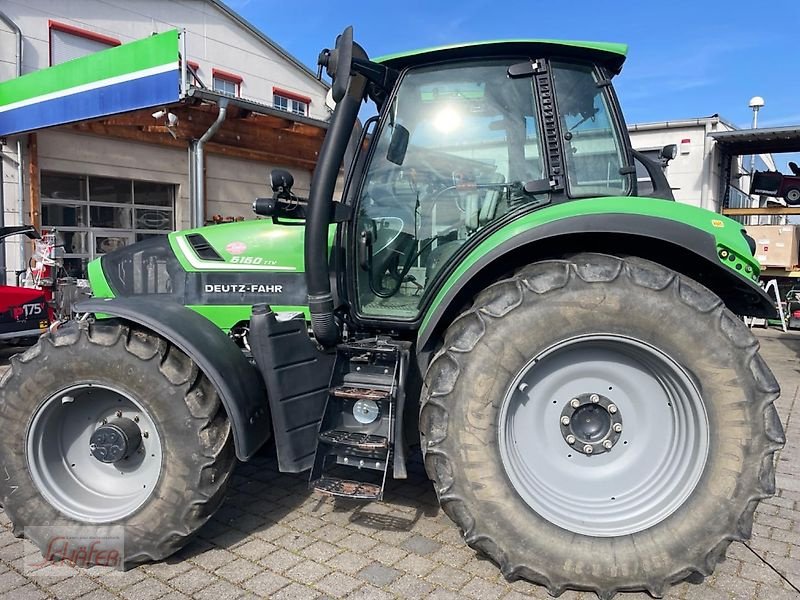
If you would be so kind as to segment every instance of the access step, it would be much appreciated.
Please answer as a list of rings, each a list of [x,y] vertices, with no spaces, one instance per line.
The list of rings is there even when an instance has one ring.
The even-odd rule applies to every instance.
[[[342,497],[361,500],[380,500],[382,493],[381,486],[376,484],[328,477],[322,477],[313,483],[313,489],[318,492],[331,496]]]
[[[389,445],[387,437],[355,432],[336,430],[330,430],[319,434],[320,441],[331,445],[355,448],[361,450],[378,450],[387,449]]]
[[[363,399],[376,401],[380,401],[388,399],[390,395],[390,392],[371,388],[364,388],[345,386],[339,386],[331,389],[331,394],[336,397],[352,399]]]

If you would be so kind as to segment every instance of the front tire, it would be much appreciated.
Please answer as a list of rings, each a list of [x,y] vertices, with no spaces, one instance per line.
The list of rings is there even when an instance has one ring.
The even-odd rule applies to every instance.
[[[554,596],[567,589],[592,590],[605,599],[622,590],[645,590],[659,598],[671,583],[711,573],[732,540],[748,539],[757,502],[775,493],[773,453],[783,445],[783,431],[773,404],[780,390],[748,329],[707,288],[656,264],[639,259],[587,254],[533,264],[484,290],[446,332],[444,343],[427,370],[420,422],[426,466],[445,512],[460,526],[469,545],[494,559],[508,579],[523,578],[546,586]]]
[[[181,548],[213,514],[221,503],[235,463],[231,428],[217,393],[207,378],[182,351],[149,331],[116,321],[69,322],[54,332],[45,334],[36,345],[11,360],[11,368],[0,382],[0,462],[6,469],[0,485],[0,498],[17,535],[25,535],[46,553],[53,533],[111,526],[124,526],[124,552],[120,567],[128,568],[139,563],[163,559]]]

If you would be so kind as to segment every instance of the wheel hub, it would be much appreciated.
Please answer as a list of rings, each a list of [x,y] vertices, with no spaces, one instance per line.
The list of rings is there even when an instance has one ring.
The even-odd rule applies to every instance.
[[[128,458],[137,451],[141,443],[142,436],[139,427],[133,420],[126,418],[118,418],[101,425],[92,434],[89,441],[89,447],[94,458],[104,463],[114,463]]]
[[[607,397],[596,393],[585,393],[572,398],[563,408],[560,419],[561,427],[561,434],[565,442],[573,449],[585,455],[593,455],[602,454],[611,450],[619,440],[623,431],[623,424],[621,412],[615,403]]]

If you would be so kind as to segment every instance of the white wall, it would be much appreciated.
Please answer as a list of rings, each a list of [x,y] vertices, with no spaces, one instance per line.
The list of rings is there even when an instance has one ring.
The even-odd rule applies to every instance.
[[[715,131],[724,131],[732,129],[717,117],[704,118],[690,124],[686,122],[661,123],[654,127],[649,124],[630,126],[629,131],[633,148],[639,150],[659,149],[668,144],[676,144],[680,148],[677,157],[670,162],[665,173],[677,201],[702,207],[714,211],[719,211],[720,195],[720,181],[722,173],[721,155],[714,140],[708,134]],[[742,171],[740,160],[733,160],[732,174],[736,183],[735,176]],[[680,143],[685,139],[690,141],[685,144]]]
[[[125,43],[175,28],[187,28],[187,59],[200,63],[198,75],[211,88],[213,67],[242,76],[241,95],[271,105],[273,85],[311,98],[309,117],[327,120],[329,113],[324,104],[326,89],[312,74],[301,69],[286,58],[281,53],[224,13],[212,3],[202,0],[4,0],[0,6],[4,13],[20,27],[24,35],[23,74],[49,66],[49,38],[48,19],[118,39]],[[0,24],[0,81],[14,77],[15,38],[4,24]]]

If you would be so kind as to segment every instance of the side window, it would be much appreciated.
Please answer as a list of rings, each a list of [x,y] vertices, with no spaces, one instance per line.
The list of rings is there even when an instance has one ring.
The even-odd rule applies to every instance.
[[[630,191],[630,177],[619,172],[625,163],[619,136],[613,121],[604,89],[593,67],[586,65],[563,63],[553,63],[553,73],[563,136],[563,143],[567,165],[569,194],[574,197],[625,195]]]

